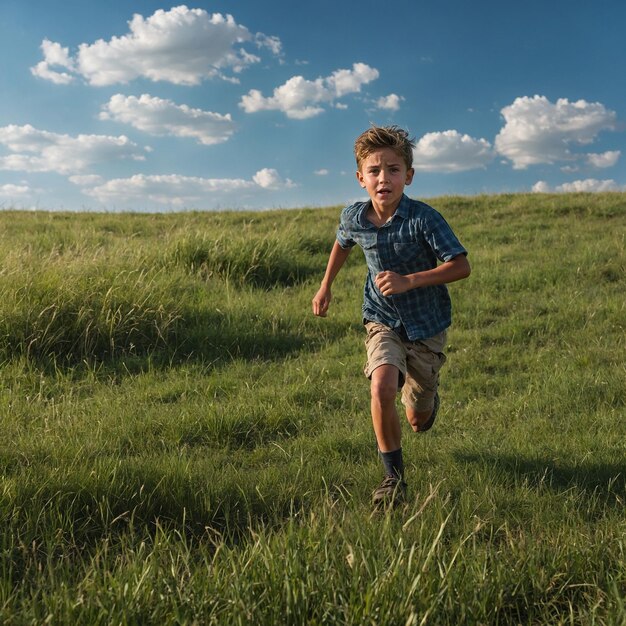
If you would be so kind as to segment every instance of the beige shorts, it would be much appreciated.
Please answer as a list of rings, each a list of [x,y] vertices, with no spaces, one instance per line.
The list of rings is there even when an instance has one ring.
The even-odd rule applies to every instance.
[[[403,341],[399,335],[387,326],[372,321],[365,324],[367,335],[365,343],[367,352],[367,362],[364,369],[365,374],[369,379],[377,367],[388,364],[397,367],[399,372],[398,390],[402,389],[402,403],[419,411],[426,411],[432,408],[439,381],[439,372],[446,359],[444,352],[447,331],[425,340],[412,342]]]

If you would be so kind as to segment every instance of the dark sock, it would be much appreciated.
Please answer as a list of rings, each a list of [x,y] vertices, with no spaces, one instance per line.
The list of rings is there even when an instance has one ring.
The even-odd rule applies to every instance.
[[[379,455],[384,466],[386,475],[395,476],[401,479],[403,478],[404,468],[402,452],[402,447],[396,450],[388,452],[381,452],[379,449]]]

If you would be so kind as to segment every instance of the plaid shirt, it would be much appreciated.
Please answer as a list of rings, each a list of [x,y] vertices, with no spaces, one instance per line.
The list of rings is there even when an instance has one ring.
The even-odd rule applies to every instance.
[[[336,237],[340,246],[345,249],[350,248],[357,244],[363,249],[368,269],[364,292],[363,315],[365,320],[381,323],[401,333],[403,329],[411,341],[430,338],[446,329],[451,323],[451,301],[445,284],[414,289],[401,294],[384,297],[376,286],[374,280],[379,272],[388,270],[404,275],[436,268],[438,260],[444,262],[466,252],[443,217],[434,209],[423,202],[411,200],[404,194],[395,213],[389,221],[380,228],[375,227],[366,217],[370,202],[359,202],[345,208],[342,212]]]

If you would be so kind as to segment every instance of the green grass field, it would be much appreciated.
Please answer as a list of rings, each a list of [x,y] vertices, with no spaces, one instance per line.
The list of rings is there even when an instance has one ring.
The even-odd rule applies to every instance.
[[[626,208],[626,193],[601,194],[446,197],[433,200],[470,252],[472,277],[450,286],[455,313],[442,380],[442,408],[434,430],[418,435],[402,425],[410,504],[389,514],[371,514],[370,493],[382,477],[370,421],[360,311],[365,262],[355,251],[335,283],[329,318],[314,318],[310,304],[324,270],[340,209],[140,215],[0,211],[0,622],[4,624],[318,624],[385,625],[541,624],[626,625]]]

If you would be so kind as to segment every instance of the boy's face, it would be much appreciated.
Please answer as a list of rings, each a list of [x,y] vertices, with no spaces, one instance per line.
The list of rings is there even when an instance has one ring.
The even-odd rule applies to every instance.
[[[403,158],[397,154],[390,148],[382,148],[373,152],[361,162],[361,166],[356,175],[361,186],[367,191],[376,211],[384,213],[394,212],[398,205],[404,191],[404,187],[412,182],[414,170],[407,168]]]

